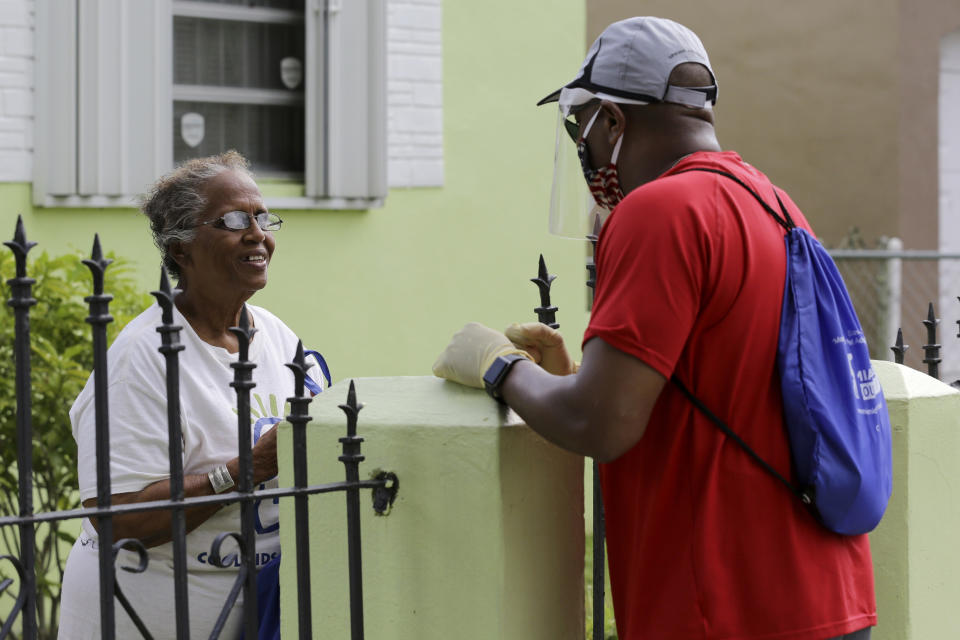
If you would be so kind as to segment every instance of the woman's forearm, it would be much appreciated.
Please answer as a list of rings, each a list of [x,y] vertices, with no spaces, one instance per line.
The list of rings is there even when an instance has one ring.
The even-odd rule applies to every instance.
[[[114,541],[123,538],[134,538],[139,540],[148,548],[161,545],[172,540],[172,510],[153,510],[114,516],[113,521]],[[137,492],[115,494],[111,496],[112,504],[117,505],[163,500],[169,500],[171,496],[171,483],[168,478],[154,483]],[[215,494],[207,474],[190,474],[184,476],[184,497],[199,497]],[[224,505],[216,504],[185,508],[186,522],[186,531],[190,532],[214,515]],[[227,463],[228,470],[235,481],[239,474],[238,461],[234,459]],[[85,507],[96,507],[96,498],[91,498],[83,502]],[[92,517],[91,522],[99,530],[97,519]]]
[[[148,548],[169,542],[172,538],[171,526],[172,510],[159,510],[114,516],[114,539],[127,538],[137,538]],[[253,480],[255,485],[277,476],[276,445],[277,429],[271,429],[262,434],[252,451]],[[170,499],[171,495],[169,478],[156,482],[139,491],[112,495],[112,504],[125,504]],[[184,475],[184,497],[195,497],[211,495],[215,493],[206,473]],[[223,504],[192,507],[186,509],[186,531],[190,532],[217,512]],[[239,477],[239,459],[235,458],[225,464],[235,483]],[[84,507],[96,506],[96,498],[84,500]],[[97,527],[96,519],[91,517],[91,522]]]

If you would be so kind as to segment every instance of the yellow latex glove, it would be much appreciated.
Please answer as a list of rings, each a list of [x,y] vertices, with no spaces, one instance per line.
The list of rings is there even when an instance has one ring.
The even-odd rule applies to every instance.
[[[564,344],[563,338],[560,332],[544,324],[535,322],[521,324],[515,323],[505,329],[505,336],[510,339],[514,345],[528,353],[534,362],[538,363],[545,371],[555,375],[567,375],[577,372],[578,366],[571,358]]]
[[[517,348],[501,333],[478,323],[469,323],[454,335],[447,347],[439,356],[433,366],[434,375],[471,387],[484,388],[483,375],[497,357],[512,354],[518,354],[530,358],[528,354]]]

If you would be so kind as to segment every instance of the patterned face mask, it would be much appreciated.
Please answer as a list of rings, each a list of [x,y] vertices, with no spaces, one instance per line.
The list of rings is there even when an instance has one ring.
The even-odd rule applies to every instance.
[[[611,210],[623,199],[624,195],[621,189],[616,165],[623,136],[621,135],[615,144],[610,161],[606,166],[594,169],[590,166],[588,154],[586,148],[586,137],[600,112],[599,108],[594,114],[585,128],[577,143],[577,151],[585,179],[592,195],[597,204]]]

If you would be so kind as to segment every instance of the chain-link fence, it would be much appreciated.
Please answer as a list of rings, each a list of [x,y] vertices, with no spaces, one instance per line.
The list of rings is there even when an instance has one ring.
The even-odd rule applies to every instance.
[[[904,356],[904,364],[925,372],[923,344],[927,344],[927,327],[923,324],[928,315],[929,304],[933,304],[936,317],[941,319],[937,331],[937,342],[942,344],[940,374],[942,380],[948,383],[960,378],[960,340],[957,332],[960,313],[960,254],[934,251],[904,250],[899,239],[890,239],[886,249],[868,250],[854,249],[830,250],[847,287],[870,346],[871,356],[876,359],[893,360],[891,347],[895,344],[898,329],[903,329],[903,343],[909,346]]]

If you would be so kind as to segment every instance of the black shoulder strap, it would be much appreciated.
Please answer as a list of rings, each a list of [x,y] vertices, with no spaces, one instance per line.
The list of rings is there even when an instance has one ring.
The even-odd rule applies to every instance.
[[[698,409],[706,416],[728,437],[736,443],[757,463],[776,478],[782,482],[785,487],[805,504],[811,504],[810,496],[796,487],[762,458],[725,423],[706,407],[680,380],[677,376],[673,375],[671,380],[690,401]]]
[[[744,182],[731,173],[715,169],[701,167],[688,169],[676,172],[677,174],[695,171],[706,172],[724,176],[736,182],[749,192],[774,219],[783,227],[788,231],[797,228],[795,224],[774,188],[775,195],[781,210],[782,216],[767,204],[765,200]]]
[[[762,458],[725,423],[711,411],[682,383],[675,373],[670,379],[690,401],[699,410],[707,417],[728,437],[736,443],[757,463],[782,483],[786,488],[806,505],[810,505],[812,501],[810,494],[797,488]],[[783,216],[776,213],[757,193],[741,180],[732,174],[724,171],[707,168],[692,168],[676,173],[684,173],[694,171],[699,171],[713,173],[724,176],[736,182],[749,192],[778,223],[788,231],[797,228],[779,196],[773,189]]]

